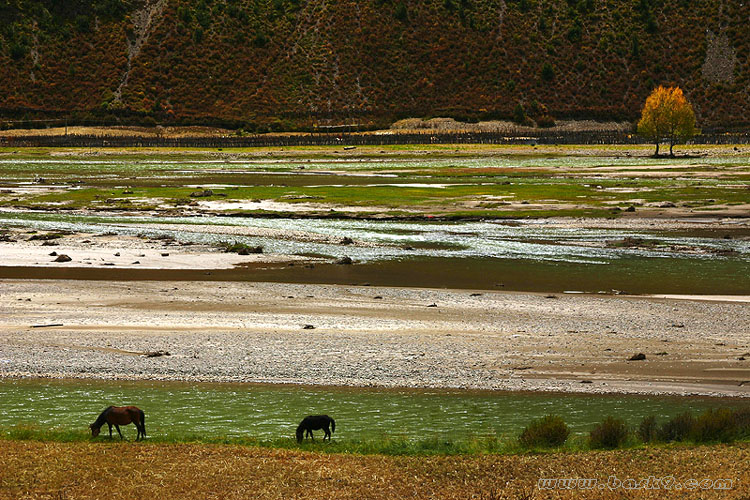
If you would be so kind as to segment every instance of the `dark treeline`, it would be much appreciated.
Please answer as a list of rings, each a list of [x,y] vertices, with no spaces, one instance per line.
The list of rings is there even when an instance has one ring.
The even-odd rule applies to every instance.
[[[77,135],[6,137],[0,136],[0,146],[12,147],[124,147],[210,148],[277,147],[304,146],[339,146],[456,144],[539,145],[562,144],[568,145],[647,144],[644,139],[634,134],[607,132],[551,132],[540,131],[532,135],[516,136],[500,133],[483,132],[471,133],[405,133],[383,134],[359,134],[339,133],[288,135],[262,134],[244,136],[167,138],[163,137],[124,137]],[[695,137],[692,144],[750,144],[750,133],[734,133],[730,134],[703,134]]]

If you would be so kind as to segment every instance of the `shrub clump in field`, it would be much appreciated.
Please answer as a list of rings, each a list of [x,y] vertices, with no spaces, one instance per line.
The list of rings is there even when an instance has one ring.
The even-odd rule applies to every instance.
[[[565,443],[571,431],[560,416],[549,415],[539,419],[533,420],[523,431],[519,437],[519,441],[522,446],[527,448],[540,447],[558,447]]]
[[[627,440],[629,433],[628,427],[624,420],[609,416],[605,420],[600,423],[590,432],[589,441],[590,448],[599,449],[603,448],[612,449],[620,447]]]
[[[719,409],[711,409],[700,415],[694,419],[690,435],[691,440],[698,443],[707,442],[730,442],[737,436],[737,430],[734,412],[726,407]]]
[[[234,241],[236,242],[224,242],[220,243],[220,247],[227,253],[236,253],[240,255],[258,254],[263,253],[263,246],[251,246],[244,243]]]
[[[750,438],[750,408],[736,409],[733,414],[735,423],[737,438]]]
[[[730,442],[734,440],[750,437],[750,408],[734,409],[720,408],[722,409],[710,409],[697,417],[689,412],[685,412],[670,419],[661,425],[657,424],[655,417],[647,417],[642,421],[638,430],[638,436],[644,442],[674,442],[691,441],[696,443],[715,442]]]
[[[641,422],[637,431],[638,437],[645,443],[651,442],[657,440],[658,427],[657,420],[655,416],[650,416],[644,418]]]
[[[689,438],[694,424],[694,418],[692,414],[686,411],[685,413],[678,415],[661,425],[657,433],[657,439],[662,442],[679,441],[683,441]]]

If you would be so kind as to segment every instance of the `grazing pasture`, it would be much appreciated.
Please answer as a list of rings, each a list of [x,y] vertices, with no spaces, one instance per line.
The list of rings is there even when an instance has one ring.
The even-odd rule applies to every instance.
[[[223,445],[182,445],[67,443],[0,440],[0,500],[70,498],[70,499],[153,500],[169,492],[170,499],[234,499],[251,497],[265,499],[379,499],[434,498],[463,500],[472,499],[623,499],[747,499],[747,486],[750,482],[750,448],[749,444],[702,446],[674,449],[668,447],[597,452],[544,454],[414,457],[392,457],[379,455],[331,454]],[[540,489],[539,479],[592,478],[606,487],[590,489]],[[665,487],[638,491],[616,488],[611,476],[620,481],[643,481],[649,478],[673,478],[664,482]],[[697,481],[727,479],[728,490],[674,489],[674,482],[687,483],[691,478]]]

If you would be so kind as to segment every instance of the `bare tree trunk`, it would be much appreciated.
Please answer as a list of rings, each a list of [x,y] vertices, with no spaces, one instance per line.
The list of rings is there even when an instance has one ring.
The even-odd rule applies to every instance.
[[[674,142],[675,141],[671,139],[670,142],[670,157],[674,157],[673,148]]]
[[[656,142],[656,147],[655,156],[659,156],[659,148],[660,144],[658,140]]]

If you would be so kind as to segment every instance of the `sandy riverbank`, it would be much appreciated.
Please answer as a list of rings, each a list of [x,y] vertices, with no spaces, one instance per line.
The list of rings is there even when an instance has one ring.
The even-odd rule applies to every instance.
[[[265,283],[217,282],[122,282],[34,280],[4,280],[0,284],[0,372],[3,376],[261,382],[394,387],[448,387],[513,390],[541,390],[598,393],[689,394],[750,396],[750,302],[695,301],[666,298],[542,294]],[[147,357],[143,353],[167,350],[169,356]],[[627,361],[633,354],[645,353],[645,361]],[[34,328],[51,323],[64,326]]]

